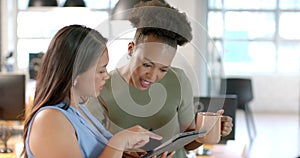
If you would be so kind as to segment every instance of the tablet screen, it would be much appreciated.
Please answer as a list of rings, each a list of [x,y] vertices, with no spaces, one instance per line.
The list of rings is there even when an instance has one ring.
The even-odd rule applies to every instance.
[[[150,140],[146,145],[141,148],[147,152],[147,154],[143,155],[142,158],[148,158],[156,155],[157,156],[161,155],[162,153],[166,151],[170,152],[175,151],[181,148],[187,144],[191,142],[197,138],[201,136],[204,136],[206,132],[205,130],[202,130],[198,131],[192,131],[188,132],[180,133],[176,135],[169,140],[163,143],[159,140],[151,139]]]

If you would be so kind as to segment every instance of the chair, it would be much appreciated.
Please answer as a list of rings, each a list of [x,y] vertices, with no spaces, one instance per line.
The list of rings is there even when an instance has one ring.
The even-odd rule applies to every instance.
[[[236,94],[238,98],[237,100],[238,102],[237,109],[240,109],[244,111],[247,128],[250,141],[250,145],[254,139],[256,135],[256,128],[251,109],[250,110],[249,102],[253,100],[252,82],[250,78],[225,78],[227,79],[222,79],[221,86],[221,94]]]

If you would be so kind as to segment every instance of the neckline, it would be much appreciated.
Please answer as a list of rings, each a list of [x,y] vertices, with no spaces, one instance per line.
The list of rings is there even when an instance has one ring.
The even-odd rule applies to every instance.
[[[118,68],[117,69],[116,67],[115,72],[112,73],[116,73],[119,80],[123,82],[120,82],[121,84],[125,86],[129,86],[129,88],[130,88],[133,89],[131,88],[138,90],[139,91],[141,90],[139,90],[134,86],[130,85],[126,80],[121,74]]]
[[[92,118],[90,118],[88,114],[86,112],[82,104],[78,104],[78,106],[79,110],[75,109],[77,108],[72,107],[72,110],[80,117],[78,118],[81,123],[92,133],[99,142],[102,142],[100,138],[104,137],[107,141],[107,139],[104,135],[104,134],[101,129],[101,128],[97,126],[95,122],[94,122]],[[86,116],[83,116],[84,115]]]

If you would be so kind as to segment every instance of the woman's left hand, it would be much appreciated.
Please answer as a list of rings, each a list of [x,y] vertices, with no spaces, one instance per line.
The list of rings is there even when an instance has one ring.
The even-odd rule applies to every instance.
[[[222,136],[226,136],[230,134],[232,130],[233,125],[232,120],[233,119],[229,116],[221,116],[221,134]],[[224,113],[224,110],[222,109],[217,112],[218,113],[221,115]]]

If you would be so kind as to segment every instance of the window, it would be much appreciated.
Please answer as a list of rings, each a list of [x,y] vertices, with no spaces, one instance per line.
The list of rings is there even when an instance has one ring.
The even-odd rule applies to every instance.
[[[216,43],[219,43],[223,54],[225,74],[250,73],[292,73],[299,72],[300,66],[300,24],[295,23],[295,20],[300,18],[300,2],[293,0],[212,0],[208,0],[208,32],[210,37],[214,39]]]
[[[20,71],[28,72],[29,66],[29,53],[35,53],[46,52],[51,39],[58,30],[66,25],[77,24],[85,25],[86,26],[97,29],[102,22],[108,21],[109,17],[109,12],[114,6],[117,2],[117,0],[85,0],[86,7],[73,8],[71,7],[62,7],[65,1],[66,0],[58,0],[58,7],[36,7],[28,8],[29,0],[18,0],[17,27],[17,66]],[[104,36],[108,36],[107,30],[106,32],[102,33]]]
[[[58,30],[63,27],[67,25],[74,24],[80,24],[85,25],[89,27],[95,28],[102,21],[108,19],[108,13],[101,11],[92,11],[86,8],[51,8],[43,9],[31,9],[19,11],[17,19],[18,26],[17,29],[17,35],[18,39],[17,48],[17,60],[18,68],[21,70],[27,71],[29,63],[29,57],[29,53],[35,53],[46,52],[51,39]],[[27,58],[28,60],[23,60]]]

